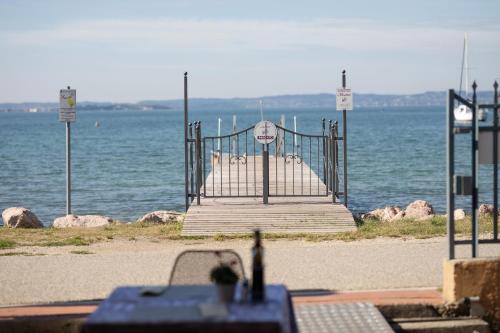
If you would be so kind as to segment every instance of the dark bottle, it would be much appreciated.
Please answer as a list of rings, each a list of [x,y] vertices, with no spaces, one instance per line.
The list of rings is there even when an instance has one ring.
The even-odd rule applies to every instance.
[[[252,286],[251,291],[252,301],[257,302],[263,301],[265,297],[264,273],[263,256],[263,248],[261,242],[261,237],[260,230],[255,230],[255,243],[252,249]]]

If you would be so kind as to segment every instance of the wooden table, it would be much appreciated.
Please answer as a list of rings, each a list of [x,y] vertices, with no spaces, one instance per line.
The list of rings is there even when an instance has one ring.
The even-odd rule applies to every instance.
[[[233,332],[244,333],[248,332],[277,333],[297,333],[295,318],[289,292],[284,285],[266,285],[266,301],[261,303],[240,302],[240,290],[236,292],[235,302],[225,305],[218,304],[216,298],[216,290],[214,286],[170,286],[164,293],[154,296],[144,296],[145,287],[121,287],[114,290],[110,297],[103,301],[95,312],[89,316],[82,328],[83,333],[101,333],[118,332],[122,333],[143,332],[201,332],[205,333],[216,332]],[[220,312],[217,316],[207,312]]]

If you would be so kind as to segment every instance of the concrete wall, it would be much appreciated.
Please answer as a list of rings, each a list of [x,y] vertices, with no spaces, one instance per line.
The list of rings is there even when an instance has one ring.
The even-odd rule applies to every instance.
[[[443,296],[446,301],[451,303],[456,302],[462,298],[467,297],[479,296],[481,304],[485,309],[495,320],[500,320],[500,257],[494,258],[481,258],[467,259],[445,260],[443,268]]]

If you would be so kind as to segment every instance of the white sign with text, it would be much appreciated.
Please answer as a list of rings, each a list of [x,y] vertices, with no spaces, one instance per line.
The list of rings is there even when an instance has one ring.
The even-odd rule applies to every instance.
[[[336,97],[336,107],[337,111],[344,111],[342,110],[352,111],[353,109],[353,99],[352,92],[351,88],[337,88]]]
[[[254,136],[257,141],[262,144],[268,144],[272,143],[276,139],[277,133],[277,129],[275,125],[275,124],[270,121],[262,121],[258,123],[257,123],[254,128]]]
[[[76,89],[60,89],[60,104],[59,121],[64,122],[72,122],[76,121]]]

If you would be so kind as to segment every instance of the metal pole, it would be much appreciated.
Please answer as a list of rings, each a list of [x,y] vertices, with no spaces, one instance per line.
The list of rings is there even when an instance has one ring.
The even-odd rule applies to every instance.
[[[70,122],[66,122],[66,186],[66,199],[67,203],[66,208],[66,214],[69,215],[71,214],[71,155],[70,132]]]
[[[188,138],[190,142],[188,143],[189,157],[189,182],[190,194],[192,194],[195,192],[194,185],[195,187],[194,174],[194,164],[193,145],[192,141],[193,137],[193,126],[190,122],[188,125],[189,131],[189,133]],[[194,198],[188,196],[188,201],[191,202],[195,199]]]
[[[218,137],[222,136],[221,135],[221,118],[218,118]],[[217,151],[220,152],[221,146],[221,140],[219,137],[217,145]]]
[[[454,90],[450,89],[447,95],[447,110],[446,114],[447,134],[447,222],[448,244],[448,259],[451,260],[455,258],[455,237],[454,214],[454,204],[455,206],[454,197],[453,185],[454,169],[454,134],[453,130],[454,124],[454,117],[453,113],[454,107],[454,97],[455,95]]]
[[[185,159],[184,157],[185,171],[185,206],[187,211],[189,207],[189,200],[188,196],[189,192],[188,183],[188,82],[187,71],[184,74],[184,151]]]
[[[195,145],[196,170],[196,189],[197,205],[200,205],[201,201],[200,196],[201,198],[200,192],[202,181],[201,158],[201,123],[197,122],[195,129],[196,142]]]
[[[298,152],[297,145],[298,147],[297,137],[297,133],[296,135],[297,129],[297,121],[296,116],[293,117],[294,123],[294,132],[295,132],[293,141],[294,143],[294,147]]]
[[[328,178],[328,139],[325,135],[325,131],[326,127],[325,128],[326,123],[326,119],[322,117],[321,122],[321,126],[323,137],[323,182],[325,183],[326,191],[326,195],[328,196],[329,185]]]
[[[347,122],[346,111],[344,108],[343,113],[343,162],[344,184],[344,204],[347,208],[348,202],[348,182],[347,165],[348,167],[347,158]],[[342,87],[346,89],[346,74],[345,76],[346,71],[344,70],[343,70],[342,75]]]
[[[498,82],[494,81],[494,99],[493,122],[493,184],[493,192],[494,196],[493,199],[494,203],[493,220],[493,234],[494,240],[498,240],[498,131],[498,107]]]
[[[336,148],[336,130],[335,128],[336,124],[332,126],[331,120],[330,122],[330,131],[332,150],[331,154],[332,156],[332,175],[331,179],[332,185],[331,183],[332,191],[332,202],[336,204],[336,197],[338,189],[337,184],[337,156],[338,152]]]
[[[268,204],[269,189],[269,157],[268,144],[264,144],[263,147],[263,202],[264,204]]]
[[[478,218],[478,148],[477,150],[478,142],[478,127],[477,110],[478,112],[477,103],[477,96],[476,91],[477,85],[475,81],[472,86],[473,90],[473,105],[472,112],[473,110],[472,127],[472,188],[473,192],[472,201],[472,257],[474,258],[478,256],[478,224],[477,226]]]
[[[237,141],[236,136],[233,136],[232,140],[233,144],[232,154],[233,156],[237,156],[237,151],[236,147]],[[237,119],[236,115],[233,115],[233,121],[232,130],[232,134],[236,133],[237,131]]]

